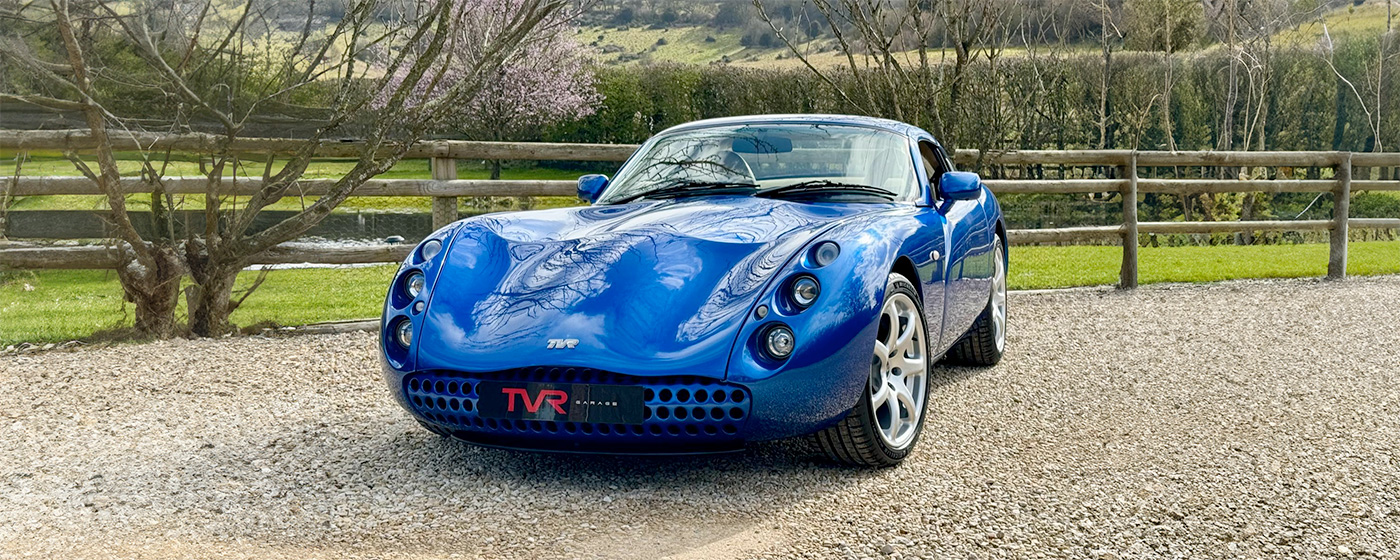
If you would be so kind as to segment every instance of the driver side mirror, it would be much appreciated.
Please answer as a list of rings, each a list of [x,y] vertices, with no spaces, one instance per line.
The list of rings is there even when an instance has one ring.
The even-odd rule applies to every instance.
[[[577,197],[582,200],[591,203],[595,202],[609,182],[608,176],[599,174],[591,174],[582,176],[578,179],[577,192]]]
[[[981,195],[982,185],[980,178],[977,174],[969,172],[962,172],[950,171],[942,174],[939,179],[938,190],[943,197],[956,200],[975,200]]]

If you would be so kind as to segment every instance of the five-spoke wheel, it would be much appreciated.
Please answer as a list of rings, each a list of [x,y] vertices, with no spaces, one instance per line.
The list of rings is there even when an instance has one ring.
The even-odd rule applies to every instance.
[[[868,380],[861,402],[841,421],[816,435],[817,442],[832,458],[846,463],[864,466],[890,466],[898,463],[913,449],[922,428],[929,389],[929,364],[927,330],[917,291],[910,279],[893,272],[889,277],[880,313],[876,320],[876,335]]]
[[[870,403],[881,437],[886,445],[895,448],[903,447],[914,437],[921,419],[925,401],[928,372],[927,345],[921,311],[913,299],[903,292],[897,292],[886,298],[881,314],[879,330],[872,360],[869,391]]]

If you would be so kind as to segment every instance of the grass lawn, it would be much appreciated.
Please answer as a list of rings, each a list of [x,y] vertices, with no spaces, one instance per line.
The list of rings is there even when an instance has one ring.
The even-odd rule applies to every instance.
[[[1139,251],[1139,279],[1141,284],[1168,282],[1205,282],[1246,278],[1320,277],[1326,274],[1329,246],[1325,244],[1301,244],[1297,245],[1236,246],[1142,247]],[[1053,246],[1049,247],[1012,247],[1010,251],[1010,270],[1009,281],[1011,289],[1031,289],[1113,284],[1117,282],[1122,257],[1121,248],[1114,246]],[[1400,274],[1400,241],[1350,242],[1348,253],[1348,275]]]
[[[427,212],[431,210],[431,197],[351,197],[337,207],[336,212]],[[106,208],[105,200],[101,196],[58,195],[16,197],[9,206],[14,211],[37,210],[94,210]],[[73,164],[57,153],[32,152],[22,168],[21,176],[79,176]],[[502,169],[502,180],[575,180],[585,172],[534,166],[507,166]],[[333,179],[341,177],[355,165],[354,159],[323,159],[314,161],[303,176],[307,179]],[[401,160],[389,171],[376,178],[382,179],[431,179],[429,159]],[[458,161],[458,174],[460,179],[489,179],[490,170],[477,161]],[[165,176],[200,176],[198,162],[191,161],[172,161],[165,170]],[[313,204],[317,197],[296,198],[289,197],[269,206],[269,210],[300,210],[303,206]],[[119,154],[118,166],[124,176],[139,176],[140,164],[134,154]],[[175,197],[177,207],[186,210],[203,210],[203,195],[183,195]],[[580,204],[571,197],[538,197],[536,207],[553,207]],[[134,210],[149,210],[150,194],[136,194],[127,196],[127,205]],[[262,167],[251,161],[248,167],[238,169],[240,177],[261,177]],[[0,151],[0,162],[13,161],[14,154]],[[0,177],[13,174],[13,167],[0,166]],[[231,168],[225,176],[234,176]],[[96,168],[95,160],[88,165]]]
[[[130,326],[131,307],[124,304],[114,272],[105,271],[39,271],[0,274],[0,346],[24,342],[50,342],[86,338],[99,331]],[[332,320],[377,317],[386,285],[395,270],[394,264],[361,268],[284,270],[271,272],[262,287],[233,315],[238,326],[265,322],[293,325]],[[1327,244],[1141,248],[1141,283],[1202,282],[1241,278],[1318,277],[1326,274]],[[1115,284],[1122,255],[1118,247],[1073,246],[1069,247],[1012,247],[1010,284],[1013,289],[1047,288]],[[1350,243],[1349,275],[1400,274],[1400,241]],[[240,277],[243,285],[251,283],[257,274],[249,272]]]
[[[132,324],[132,306],[124,302],[115,271],[54,271],[8,272],[0,276],[0,346],[23,342],[50,342],[86,338],[100,331],[128,327]],[[397,265],[378,265],[363,268],[278,270],[270,272],[265,282],[232,316],[233,323],[242,326],[265,322],[292,325],[343,319],[373,317],[379,313],[387,285]],[[254,282],[257,272],[246,272],[240,275],[240,288]],[[179,314],[183,317],[185,307],[181,305]]]

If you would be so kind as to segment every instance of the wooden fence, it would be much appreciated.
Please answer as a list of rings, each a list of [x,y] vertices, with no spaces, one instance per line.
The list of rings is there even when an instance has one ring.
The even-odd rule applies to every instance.
[[[1352,228],[1400,229],[1400,217],[1356,219],[1348,215],[1352,193],[1359,191],[1400,191],[1400,180],[1353,178],[1353,169],[1400,168],[1400,153],[1298,152],[1142,152],[1115,150],[1004,151],[998,152],[959,151],[954,158],[960,167],[1021,170],[1066,169],[1090,169],[1115,178],[987,179],[986,183],[996,193],[1064,194],[1085,193],[1122,193],[1122,222],[1118,225],[1010,230],[1010,244],[1122,241],[1123,255],[1119,286],[1137,286],[1139,235],[1271,231],[1330,231],[1328,278],[1345,277],[1348,231]],[[356,196],[432,197],[433,224],[438,227],[456,219],[458,196],[574,196],[574,181],[522,180],[458,180],[455,159],[622,162],[638,147],[633,145],[428,141],[413,145],[406,157],[431,159],[432,179],[375,179],[355,191]],[[1205,221],[1139,222],[1137,209],[1139,194],[1240,193],[1244,192],[1313,192],[1334,194],[1333,216],[1331,220]],[[254,158],[291,154],[304,144],[300,140],[242,139],[226,146],[213,136],[152,136],[123,137],[116,149],[206,154],[221,150]],[[0,247],[0,268],[113,268],[122,260],[118,251],[110,247]],[[288,243],[257,258],[257,264],[304,262],[335,263],[395,262],[407,255],[408,246],[328,247]],[[1140,168],[1287,168],[1330,169],[1331,178],[1295,179],[1188,179],[1139,177]],[[9,189],[9,196],[56,195],[100,195],[95,185],[83,177],[23,177],[0,177],[0,189]],[[86,150],[92,147],[87,135],[65,131],[17,132],[0,131],[0,150]],[[204,177],[173,177],[162,181],[171,194],[203,194],[206,184]],[[323,142],[316,154],[325,157],[355,157],[359,148],[354,142]],[[220,188],[231,194],[250,194],[261,186],[258,179],[236,178]],[[325,192],[333,180],[306,180],[299,183],[299,193],[312,196]],[[122,186],[130,193],[149,192],[149,186],[134,178]]]

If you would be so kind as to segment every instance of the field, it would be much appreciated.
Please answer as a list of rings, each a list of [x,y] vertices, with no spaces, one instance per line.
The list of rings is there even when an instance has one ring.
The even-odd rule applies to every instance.
[[[803,64],[777,39],[769,47],[741,45],[739,30],[723,30],[700,26],[662,28],[640,27],[613,28],[589,27],[577,30],[577,40],[589,48],[597,62],[606,65],[618,65],[656,63],[699,64],[727,63],[734,66],[778,70],[804,68]],[[849,64],[836,41],[829,39],[818,39],[798,44],[812,64],[820,68],[840,67]],[[929,49],[928,56],[933,60],[954,56],[954,50]],[[1024,55],[1026,48],[1013,47],[1004,49],[1001,54],[1011,56]],[[917,51],[901,52],[905,64],[913,64],[917,59]],[[1095,45],[1068,45],[1060,50],[1077,51],[1092,50]]]
[[[6,272],[0,279],[0,346],[23,342],[40,343],[89,338],[98,333],[131,326],[131,307],[123,302],[115,273],[105,271]],[[355,268],[282,270],[270,272],[267,281],[232,315],[234,323],[245,326],[256,324],[300,325],[312,322],[377,317],[393,264]],[[1328,247],[1324,244],[1301,245],[1169,247],[1140,249],[1141,282],[1145,284],[1168,282],[1205,282],[1245,278],[1317,277],[1325,275]],[[1121,253],[1118,247],[1075,246],[1071,247],[1012,247],[1010,281],[1011,289],[1034,289],[1111,284],[1116,282]],[[1351,243],[1349,253],[1349,273],[1355,275],[1400,274],[1400,241]],[[252,282],[256,272],[245,272],[240,279],[244,286]]]
[[[789,49],[776,39],[769,46],[741,45],[742,28],[720,29],[708,26],[683,26],[659,28],[639,25],[623,27],[586,27],[576,30],[576,40],[590,50],[599,64],[620,65],[656,63],[699,64],[727,63],[736,66],[770,69],[802,69],[802,63],[790,54]],[[1375,38],[1386,29],[1386,9],[1383,3],[1372,1],[1359,6],[1351,5],[1333,10],[1322,17],[1276,34],[1279,44],[1309,44],[1318,42],[1324,35],[1324,23],[1328,35],[1334,37],[1345,34]],[[833,39],[820,38],[800,45],[814,66],[823,68],[848,65]],[[1093,42],[1058,46],[1060,52],[1096,51],[1099,47]],[[1024,48],[1012,47],[1002,50],[1003,56],[1016,56],[1026,53]],[[946,54],[930,49],[929,56],[936,60],[942,55],[952,56],[951,48]],[[912,62],[914,52],[902,53]]]
[[[432,199],[424,197],[351,197],[336,208],[336,212],[430,212]],[[96,210],[105,208],[105,200],[100,196],[34,196],[14,198],[9,206],[11,210]],[[56,153],[32,152],[21,168],[21,176],[75,176],[79,174],[71,163]],[[510,180],[575,180],[584,172],[527,165],[505,165],[500,178]],[[303,176],[307,179],[333,179],[341,177],[354,166],[354,161],[346,159],[321,159],[313,162]],[[430,179],[431,175],[428,159],[402,160],[389,171],[376,177],[382,179]],[[165,176],[201,176],[199,163],[194,160],[173,160],[164,169]],[[488,179],[491,173],[482,162],[458,161],[458,175],[460,179]],[[141,165],[135,154],[119,154],[118,166],[124,176],[138,176]],[[270,206],[268,210],[297,210],[314,202],[316,197],[297,198],[290,197]],[[203,210],[203,196],[176,196],[178,209]],[[573,198],[538,197],[535,208],[552,207],[578,204]],[[126,202],[132,210],[148,210],[150,205],[149,195],[129,195]],[[263,169],[261,162],[250,162],[237,173],[242,177],[260,177]],[[0,169],[0,177],[13,174],[14,153],[0,152],[0,162],[6,162]],[[224,176],[233,177],[231,168]]]

